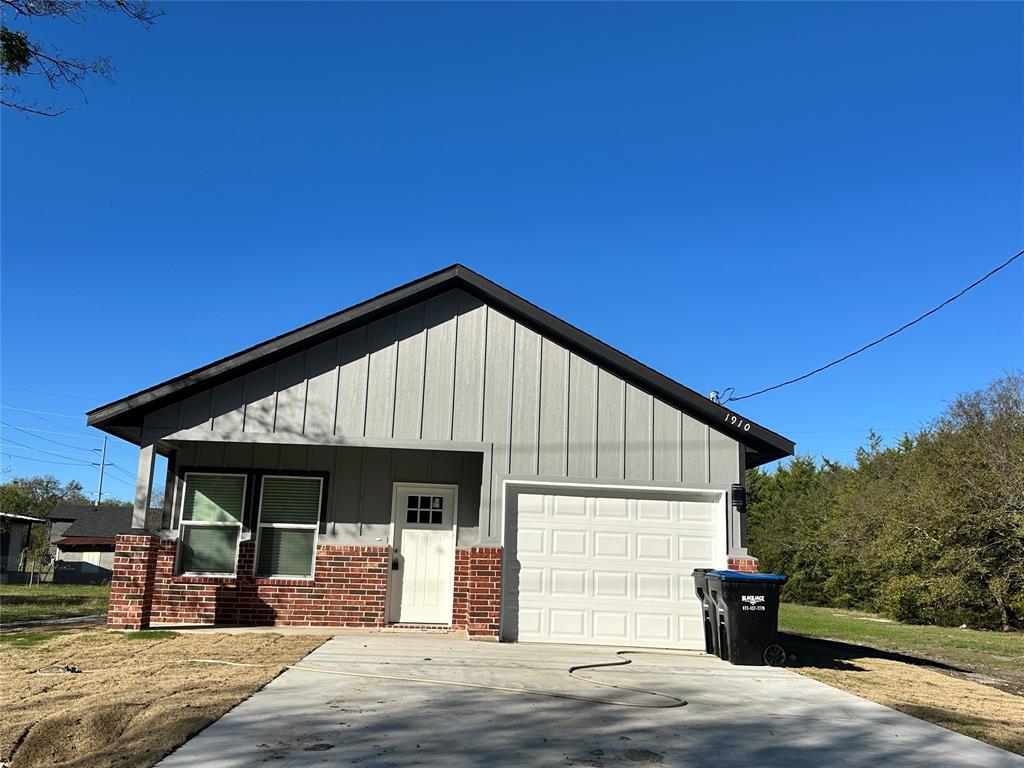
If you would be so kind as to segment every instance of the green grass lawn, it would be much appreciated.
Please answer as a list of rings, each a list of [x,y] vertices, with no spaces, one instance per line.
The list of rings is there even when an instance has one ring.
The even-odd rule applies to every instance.
[[[4,623],[94,615],[104,613],[107,609],[109,590],[108,586],[40,584],[42,585],[0,585],[0,623]]]
[[[1009,633],[931,626],[908,625],[882,619],[878,616],[863,612],[783,603],[780,607],[779,624],[782,631],[813,637],[823,638],[926,657],[972,668],[999,669],[1014,673],[1024,673],[1024,632]]]
[[[1024,634],[904,624],[865,612],[784,603],[780,607],[781,642],[792,655],[789,664],[794,671],[825,683],[1024,756]]]

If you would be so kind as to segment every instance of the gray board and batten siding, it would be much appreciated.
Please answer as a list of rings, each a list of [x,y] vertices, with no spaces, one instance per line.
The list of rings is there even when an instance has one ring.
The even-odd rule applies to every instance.
[[[462,548],[479,543],[479,514],[483,458],[480,452],[444,451],[294,444],[216,442],[184,442],[176,453],[176,467],[168,467],[167,496],[172,516],[165,520],[164,528],[176,529],[182,505],[184,475],[190,470],[236,472],[272,474],[276,471],[326,473],[328,477],[318,539],[318,544],[374,546],[389,544],[393,486],[394,482],[433,483],[457,485],[459,490],[457,542]],[[248,538],[255,525],[256,488],[246,488],[243,539]]]
[[[500,542],[501,488],[505,477],[656,483],[682,487],[723,486],[742,481],[745,449],[740,443],[463,290],[448,290],[230,380],[144,415],[141,442],[182,441],[258,444],[254,450],[291,453],[287,446],[420,447],[430,451],[482,452],[483,477],[480,490],[479,544]],[[339,463],[325,468],[344,473],[343,453],[332,456]],[[345,481],[340,473],[330,485],[337,487]],[[178,467],[194,463],[179,455]],[[459,544],[471,543],[469,530]]]

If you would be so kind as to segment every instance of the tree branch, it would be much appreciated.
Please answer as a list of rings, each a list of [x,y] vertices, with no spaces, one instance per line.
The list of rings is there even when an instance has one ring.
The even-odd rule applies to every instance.
[[[4,106],[26,114],[30,114],[49,117],[55,117],[63,114],[71,109],[67,107],[56,109],[46,110],[48,109],[37,108],[0,98],[0,106]]]

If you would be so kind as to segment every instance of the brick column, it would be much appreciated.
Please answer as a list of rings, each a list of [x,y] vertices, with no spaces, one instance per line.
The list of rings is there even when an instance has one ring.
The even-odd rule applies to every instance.
[[[756,573],[759,571],[759,561],[756,557],[748,556],[743,557],[729,557],[727,560],[727,566],[729,569],[741,572]]]
[[[116,538],[116,543],[107,620],[108,627],[135,630],[146,628],[149,624],[156,577],[157,558],[159,549],[159,538],[149,535],[120,534]]]
[[[452,627],[466,630],[471,637],[485,637],[498,638],[500,630],[501,575],[503,550],[499,547],[476,547],[468,549],[457,549],[456,554],[455,582]]]

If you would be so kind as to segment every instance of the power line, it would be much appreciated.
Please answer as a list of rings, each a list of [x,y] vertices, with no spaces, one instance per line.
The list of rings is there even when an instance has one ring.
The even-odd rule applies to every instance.
[[[87,467],[92,465],[88,463],[80,462],[64,462],[54,461],[47,459],[41,459],[33,457],[27,457],[5,451],[3,451],[2,455],[29,461],[72,466],[83,466]]]
[[[93,397],[81,395],[50,392],[18,387],[4,385],[2,389],[43,395],[94,401],[98,402],[104,398]]]
[[[120,471],[128,477],[133,483],[136,481],[136,477],[129,471],[123,468],[119,465],[112,462],[108,462],[108,466],[112,468]]]
[[[86,452],[94,452],[99,449],[84,448],[48,438],[33,434],[30,431],[6,422],[0,421],[0,425],[23,432],[37,439],[44,440],[59,445]],[[25,448],[55,456],[60,458],[75,459],[79,457],[68,456],[45,450],[37,447],[11,440],[5,437],[2,442],[10,443]],[[107,462],[101,458],[101,462],[103,466],[110,466],[123,472],[134,481],[135,477],[126,470],[113,462]],[[90,462],[89,466],[100,466],[95,462]]]
[[[47,423],[56,426],[61,427],[66,426],[43,415],[40,415],[36,413],[29,413],[33,418]],[[86,424],[81,426],[88,429],[88,425]],[[71,418],[69,414],[68,418]]]
[[[11,444],[17,446],[30,449],[31,450],[39,450],[32,446],[15,441],[8,438],[3,438],[2,442],[7,444]]]
[[[90,452],[94,451],[94,449],[71,445],[71,444],[39,435],[32,434],[30,431],[3,421],[0,422],[3,426],[20,431],[37,439],[41,440],[65,447],[68,447],[77,450]]]
[[[34,457],[28,457],[6,451],[2,451],[2,455],[33,462],[38,462],[66,466],[93,467],[99,466],[96,462],[91,463],[75,461],[55,461],[51,459],[45,459]],[[9,440],[4,441],[15,445],[62,458],[70,459],[74,458],[36,448]],[[136,483],[134,478],[130,481],[115,475],[108,475],[106,479],[112,479],[134,488]],[[106,466],[121,469],[121,468],[107,461]]]
[[[4,438],[2,442],[19,446],[20,447],[61,458],[73,460],[79,460],[83,461],[85,460],[75,456],[70,456],[63,454],[50,451]],[[96,465],[90,462],[89,465]]]
[[[84,414],[74,415],[56,412],[28,409],[17,407],[4,403],[0,403],[0,408],[8,409],[27,413],[36,414],[48,415],[79,420],[84,418]]]
[[[841,357],[802,375],[775,385],[747,394],[737,397],[730,396],[721,400],[722,404],[750,398],[799,382],[849,359],[887,340],[918,323],[942,309],[1011,264],[1024,254],[1023,249],[991,270],[983,276],[935,307],[893,331]]]
[[[101,435],[93,434],[83,434],[49,430],[12,425],[8,425],[23,432],[60,435],[63,436],[74,437],[78,439],[94,441],[101,439]],[[121,448],[128,450],[132,446],[117,442],[110,444],[110,448]],[[39,416],[34,417],[58,426],[63,426]],[[67,446],[74,447],[80,450],[87,450],[77,446]],[[88,427],[82,427],[85,429],[91,429]]]
[[[91,435],[84,435],[77,433],[40,429],[21,426],[19,429],[26,432],[59,435],[85,440],[95,440],[97,436]]]
[[[108,474],[106,478],[116,480],[126,484],[133,488],[136,486],[136,482],[134,479],[130,480],[123,478],[120,476],[112,474]]]
[[[826,434],[857,433],[866,434],[871,430],[881,433],[888,433],[908,431],[915,429],[919,429],[919,427],[863,427],[865,428],[853,429],[823,430],[811,430],[807,431],[791,430],[786,430],[786,435],[815,434]]]
[[[107,475],[107,479],[115,480],[124,484],[132,488],[136,487],[134,482],[129,482],[115,475]]]

